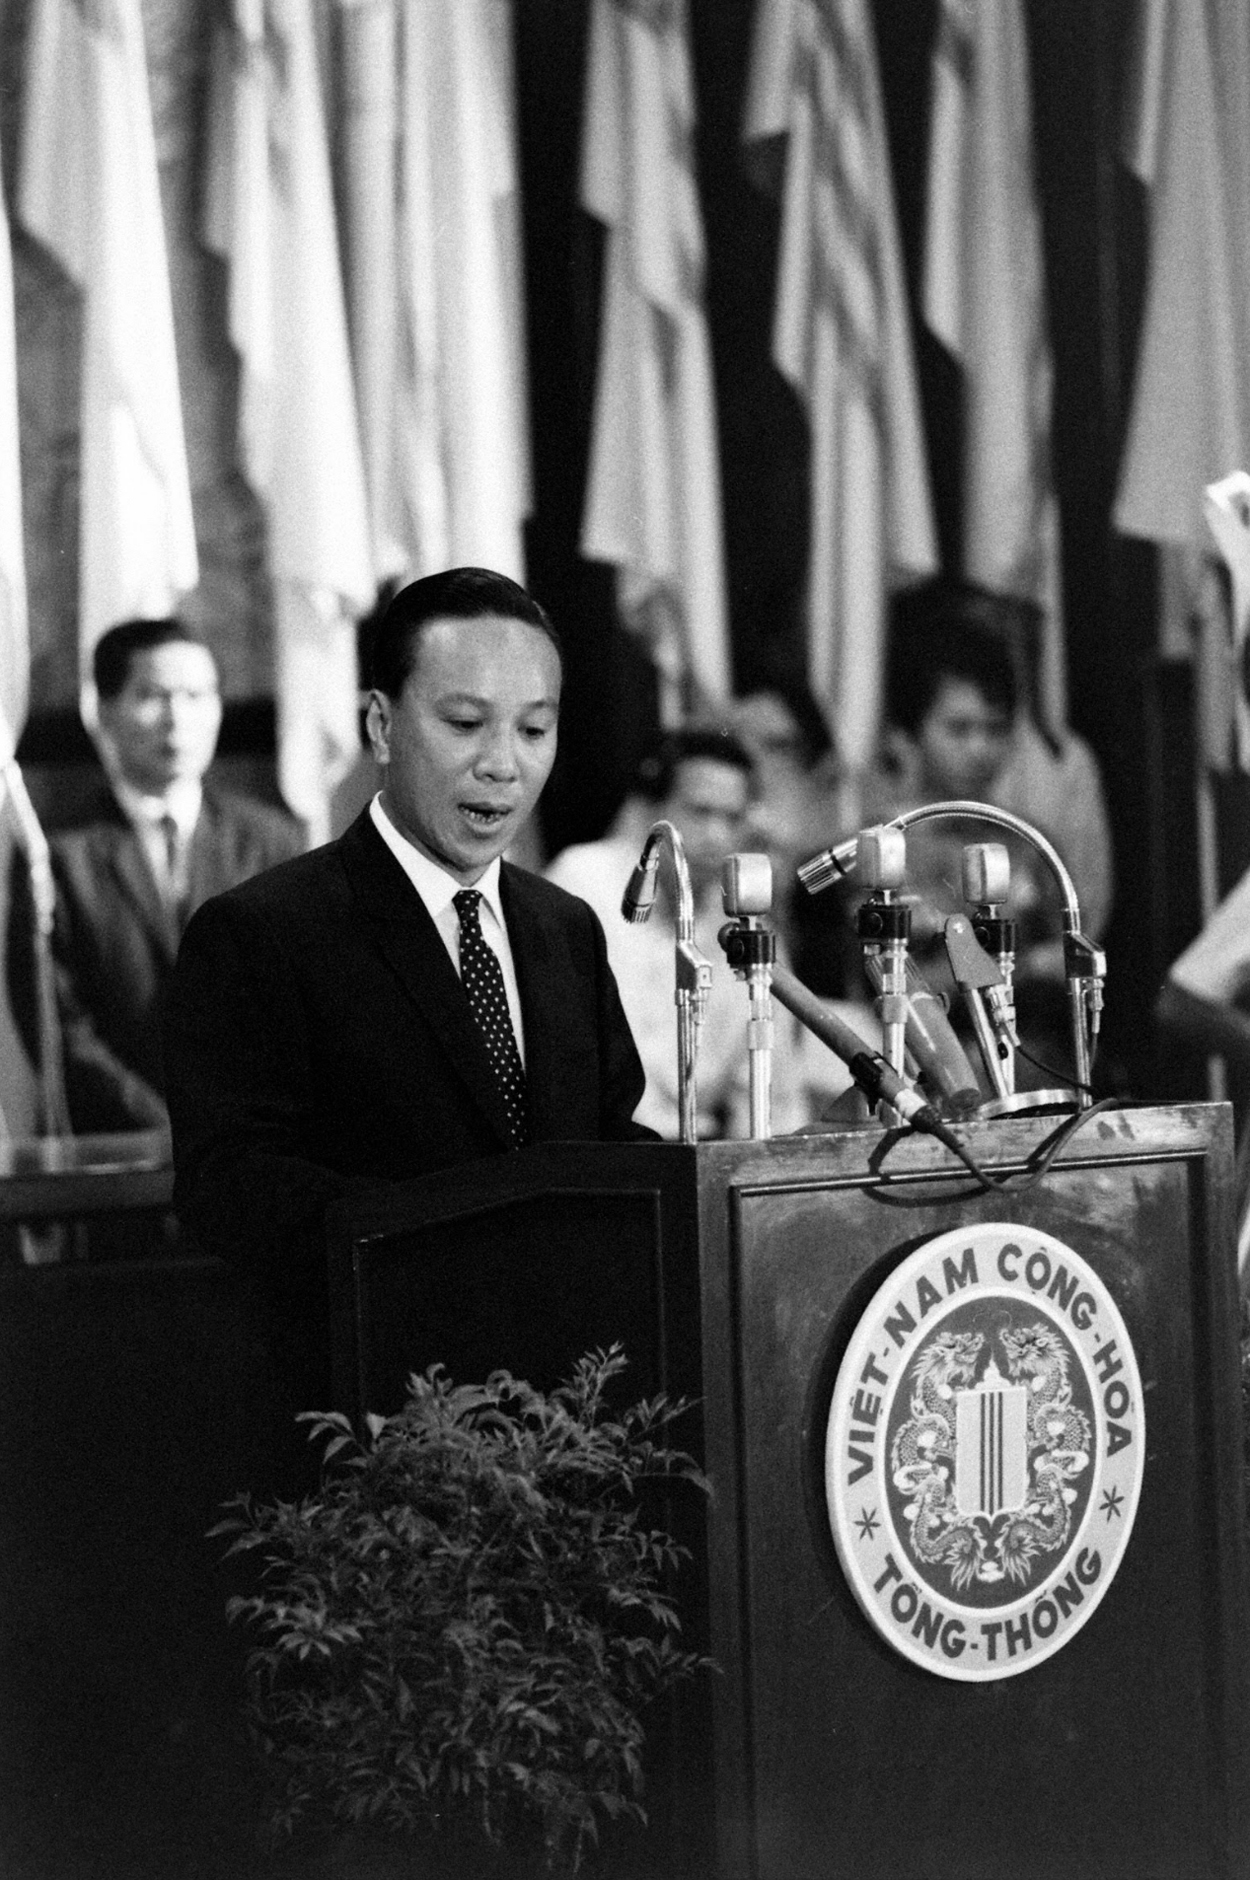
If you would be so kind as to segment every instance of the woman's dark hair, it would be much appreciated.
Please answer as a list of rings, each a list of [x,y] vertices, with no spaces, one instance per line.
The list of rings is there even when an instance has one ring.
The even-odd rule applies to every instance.
[[[511,578],[485,568],[462,567],[429,575],[400,589],[389,601],[369,636],[367,683],[393,700],[398,698],[415,665],[417,644],[423,628],[438,619],[468,620],[494,615],[523,622],[543,632],[563,658],[559,636],[545,609]]]
[[[965,611],[956,600],[936,609],[929,618],[896,625],[891,637],[886,672],[886,714],[890,723],[915,738],[946,680],[965,682],[977,688],[989,704],[1009,718],[1014,717],[1018,701],[1018,682],[1013,654],[1001,631]]]

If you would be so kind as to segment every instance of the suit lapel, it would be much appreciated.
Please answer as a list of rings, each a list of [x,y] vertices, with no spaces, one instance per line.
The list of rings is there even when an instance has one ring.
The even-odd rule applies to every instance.
[[[505,863],[501,872],[501,895],[520,992],[525,1041],[526,1078],[531,1120],[536,1138],[542,1139],[551,1129],[550,1107],[553,1094],[561,1089],[560,1050],[569,1033],[569,992],[573,969],[562,931],[544,919],[527,890],[526,873]]]
[[[445,944],[419,895],[374,828],[367,808],[340,840],[340,852],[347,875],[374,940],[408,998],[418,1007],[497,1135],[503,1148],[512,1143],[506,1110],[486,1049]]]
[[[132,905],[143,927],[157,943],[171,963],[176,955],[180,936],[175,917],[162,898],[136,831],[119,809],[116,824],[109,826],[103,838],[108,847],[108,862],[123,894]]]
[[[192,834],[187,862],[187,900],[190,911],[196,909],[206,900],[234,886],[238,877],[232,865],[233,858],[225,855],[218,837],[219,811],[206,790]]]

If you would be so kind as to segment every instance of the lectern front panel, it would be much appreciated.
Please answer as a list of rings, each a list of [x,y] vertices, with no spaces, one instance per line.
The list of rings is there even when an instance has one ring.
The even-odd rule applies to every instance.
[[[735,1400],[733,1452],[735,1535],[721,1535],[715,1570],[731,1578],[735,1657],[724,1702],[741,1710],[722,1735],[723,1880],[1003,1880],[1190,1880],[1239,1872],[1245,1752],[1241,1500],[1236,1434],[1236,1329],[1227,1228],[1211,1172],[1228,1166],[1219,1120],[1176,1128],[1170,1150],[1156,1113],[1101,1143],[1093,1124],[1080,1161],[1060,1161],[1040,1185],[1018,1196],[978,1193],[948,1165],[883,1188],[865,1167],[857,1177],[777,1166],[770,1179],[732,1184],[726,1211],[724,1304]],[[1008,1221],[1028,1254],[1030,1230],[1066,1243],[1118,1307],[1140,1371],[1146,1447],[1137,1517],[1097,1608],[1061,1648],[1040,1655],[1028,1626],[959,1625],[949,1640],[962,1675],[938,1675],[897,1648],[856,1599],[835,1550],[825,1476],[825,1439],[839,1365],[871,1302],[918,1246],[953,1228]],[[1096,1578],[1125,1508],[1114,1492],[1093,1505],[1083,1571]],[[927,1603],[908,1589],[896,1602],[903,1619],[926,1624]],[[894,1454],[900,1480],[933,1436],[917,1420],[920,1448]],[[997,1656],[983,1679],[970,1674],[976,1652]],[[879,1514],[865,1499],[864,1537],[874,1536]],[[1079,1602],[1084,1590],[1074,1570],[1063,1598]],[[1039,1628],[1055,1626],[1054,1610],[1039,1601]],[[1028,1415],[1027,1377],[1017,1392]]]

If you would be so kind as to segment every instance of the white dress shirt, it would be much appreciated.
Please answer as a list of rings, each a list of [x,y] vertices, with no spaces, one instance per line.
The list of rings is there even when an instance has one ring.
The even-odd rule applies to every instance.
[[[380,792],[370,803],[370,815],[374,825],[422,899],[459,975],[459,918],[452,897],[466,886],[422,853],[397,830],[384,809]],[[482,935],[499,959],[513,1028],[521,1058],[525,1063],[525,1048],[520,999],[515,967],[500,896],[500,860],[496,858],[477,882],[472,884],[481,897],[479,912]]]

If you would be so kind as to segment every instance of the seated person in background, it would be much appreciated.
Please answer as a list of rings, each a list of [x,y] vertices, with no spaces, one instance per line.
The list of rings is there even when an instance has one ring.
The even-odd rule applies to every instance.
[[[661,860],[657,903],[646,924],[627,924],[621,913],[621,899],[652,821],[668,819],[681,834],[695,907],[696,945],[712,967],[712,984],[699,1037],[696,1070],[700,1137],[743,1137],[749,1133],[749,1072],[746,1040],[747,994],[730,970],[716,936],[724,922],[720,880],[725,857],[748,848],[753,766],[742,744],[719,728],[693,725],[669,735],[641,768],[637,792],[647,806],[645,823],[630,815],[624,832],[563,850],[548,867],[547,877],[585,899],[603,920],[612,966],[646,1072],[647,1089],[637,1117],[669,1140],[679,1138],[680,1122],[674,956],[676,907],[672,868],[666,856]],[[847,1081],[833,1057],[814,1044],[811,1056],[790,1015],[776,1008],[772,1124],[778,1134],[806,1123],[821,1099],[838,1093]]]
[[[1250,989],[1250,875],[1246,873],[1215,910],[1200,933],[1171,965],[1156,1001],[1155,1017],[1162,1030],[1200,1051],[1224,1058],[1243,1088],[1250,1077],[1250,1014],[1244,1005]],[[1250,1262],[1250,1134],[1244,1115],[1238,1117],[1238,1149],[1236,1171],[1236,1213],[1238,1224],[1238,1266],[1244,1275]]]
[[[753,759],[755,778],[748,846],[768,852],[774,870],[774,914],[779,933],[784,934],[795,972],[818,995],[830,997],[858,996],[861,990],[845,896],[835,888],[813,897],[799,888],[796,870],[801,863],[843,835],[839,772],[817,707],[806,687],[792,682],[783,689],[762,688],[732,702],[729,726]]]
[[[1094,941],[1102,940],[1110,915],[1113,892],[1113,866],[1109,823],[1098,764],[1088,744],[1073,731],[1043,728],[1037,709],[1037,673],[1042,611],[1031,602],[941,578],[898,594],[893,605],[891,643],[897,643],[902,660],[917,652],[926,659],[928,637],[971,629],[987,640],[998,640],[1012,656],[1016,700],[1007,744],[996,770],[988,777],[982,769],[978,794],[986,802],[1018,815],[1050,840],[1070,873],[1080,903],[1082,930]],[[1059,946],[1055,940],[1049,967],[1037,966],[1053,974],[1060,972]]]
[[[995,803],[994,788],[1011,752],[1017,707],[1016,668],[1000,633],[962,612],[957,598],[942,614],[892,638],[887,675],[887,728],[884,759],[865,789],[864,824],[886,822],[906,809],[953,798]],[[916,962],[934,990],[952,996],[952,1018],[959,1015],[941,936],[948,915],[967,911],[962,889],[962,855],[966,845],[1000,841],[1008,850],[1011,867],[1009,910],[1017,922],[1017,1008],[1026,1047],[1064,1067],[1067,1062],[1059,892],[1051,871],[1032,846],[974,818],[923,824],[906,830],[907,890],[913,898],[912,942]]]
[[[76,1134],[167,1127],[158,1011],[187,917],[205,899],[298,852],[304,843],[298,826],[279,812],[206,786],[203,779],[214,755],[222,713],[215,662],[205,643],[175,619],[127,621],[104,634],[93,651],[100,741],[107,778],[83,823],[49,838],[58,897],[53,944],[69,1113]],[[33,1056],[38,1049],[30,989],[29,896],[17,895],[10,948],[15,1010]]]
[[[788,881],[799,863],[835,839],[837,832],[833,824],[835,779],[826,758],[818,758],[810,736],[789,701],[778,689],[761,689],[731,702],[729,726],[752,760],[755,784],[750,820],[752,831]]]
[[[1156,1003],[1156,1016],[1160,1023],[1204,1052],[1226,1057],[1239,1072],[1250,1075],[1250,1014],[1242,1006],[1250,987],[1250,876],[1247,872],[1215,910],[1201,932],[1171,965]]]

